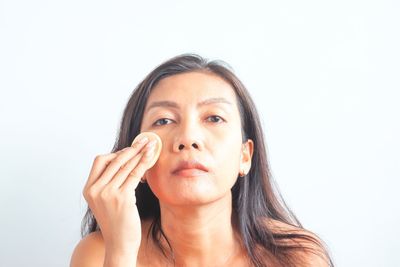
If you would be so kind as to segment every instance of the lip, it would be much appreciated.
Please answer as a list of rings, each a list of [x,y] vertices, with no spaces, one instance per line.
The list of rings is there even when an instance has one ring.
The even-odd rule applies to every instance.
[[[172,172],[173,175],[184,176],[196,176],[203,175],[208,172],[208,168],[206,167],[198,161],[196,160],[184,160],[179,162],[177,166]]]

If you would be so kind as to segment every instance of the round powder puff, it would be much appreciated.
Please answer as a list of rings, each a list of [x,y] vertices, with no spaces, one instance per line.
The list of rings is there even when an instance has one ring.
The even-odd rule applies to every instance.
[[[153,157],[149,160],[147,161],[146,166],[147,164],[147,169],[151,168],[156,162],[158,159],[160,155],[162,147],[162,142],[160,137],[156,134],[152,132],[143,132],[138,135],[135,138],[132,143],[133,144],[137,140],[144,136],[146,136],[147,137],[149,141],[147,142],[152,142],[150,141],[155,140],[158,142],[155,144]]]

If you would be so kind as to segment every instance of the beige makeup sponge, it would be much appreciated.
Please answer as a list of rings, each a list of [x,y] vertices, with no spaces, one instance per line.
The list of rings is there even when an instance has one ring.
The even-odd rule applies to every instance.
[[[157,142],[154,149],[154,154],[152,158],[148,161],[147,166],[148,164],[148,169],[152,167],[155,164],[159,157],[161,152],[162,146],[162,142],[160,137],[156,134],[152,132],[143,132],[138,135],[135,138],[132,143],[132,146],[135,141],[139,139],[143,136],[145,136],[150,140],[147,142],[151,142],[152,140],[156,140]]]

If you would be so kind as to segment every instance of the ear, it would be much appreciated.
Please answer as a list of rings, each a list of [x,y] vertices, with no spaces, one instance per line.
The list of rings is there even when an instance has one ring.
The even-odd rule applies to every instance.
[[[252,157],[254,150],[254,144],[252,140],[250,139],[249,139],[244,143],[242,145],[242,149],[240,155],[240,160],[239,173],[242,172],[244,172],[245,176],[250,171],[251,165]]]

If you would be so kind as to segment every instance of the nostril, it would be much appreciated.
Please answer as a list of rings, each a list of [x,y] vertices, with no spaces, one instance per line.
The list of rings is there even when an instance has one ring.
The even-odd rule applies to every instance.
[[[185,147],[182,143],[180,146],[179,144],[179,150],[181,150]],[[198,145],[195,143],[193,143],[192,146],[197,149],[198,149]]]

